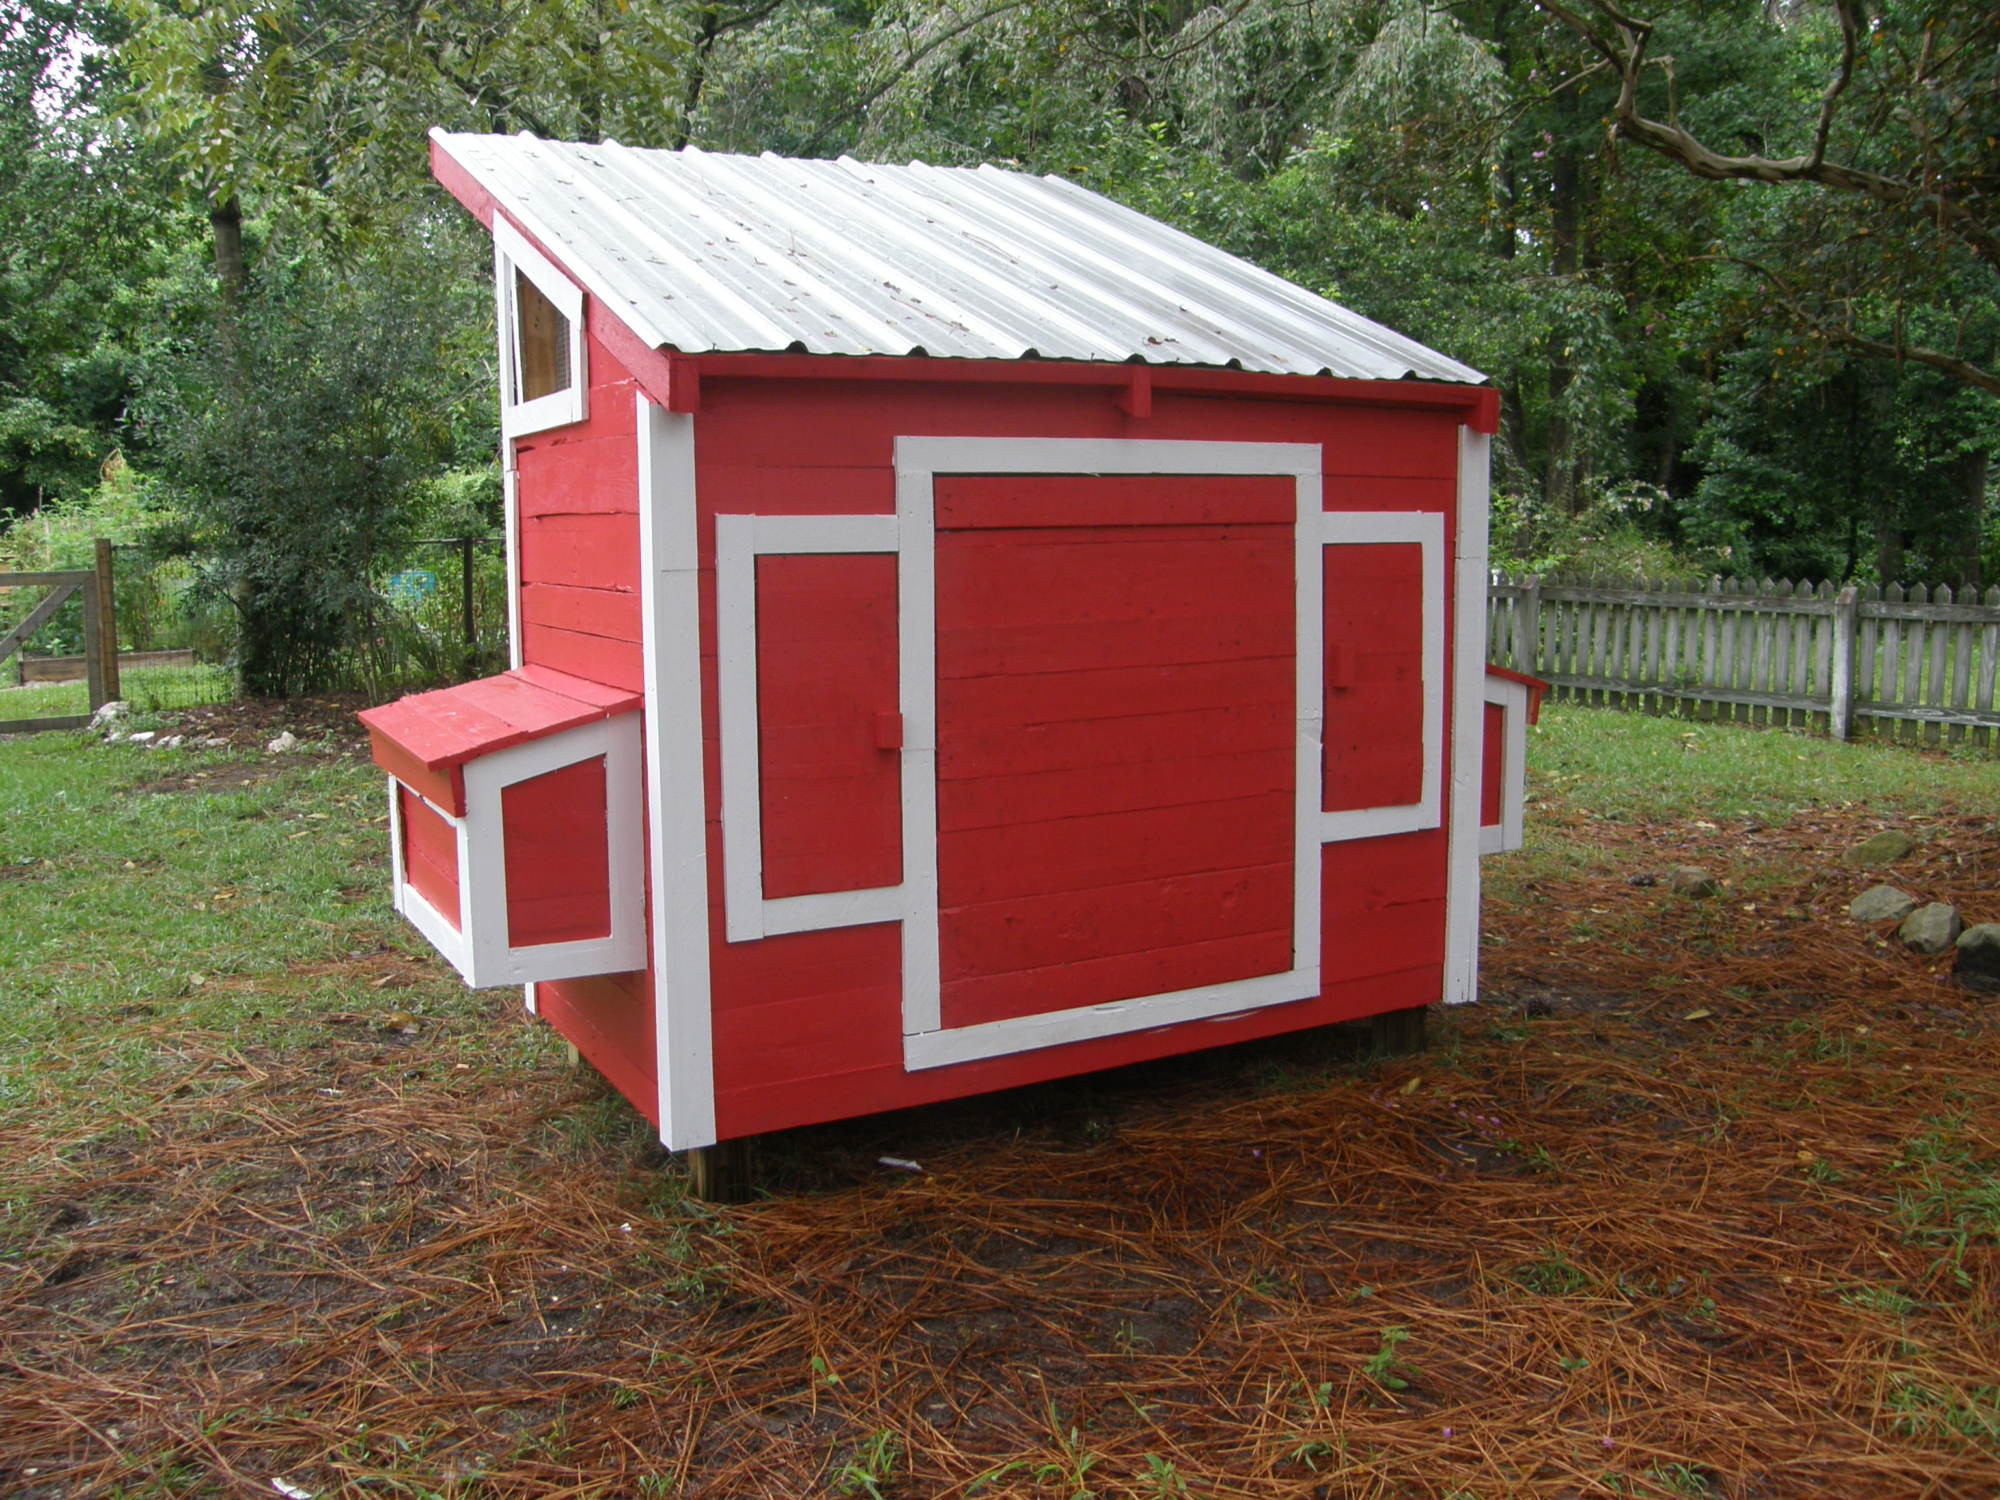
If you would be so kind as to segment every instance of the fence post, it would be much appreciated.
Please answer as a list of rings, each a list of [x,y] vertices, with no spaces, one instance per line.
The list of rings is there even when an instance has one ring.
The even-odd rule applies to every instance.
[[[1522,580],[1516,603],[1512,649],[1514,670],[1537,676],[1540,638],[1539,608],[1541,580],[1540,575],[1529,575]]]
[[[1858,589],[1851,584],[1843,588],[1834,600],[1833,617],[1834,627],[1829,710],[1829,733],[1835,741],[1846,741],[1850,736],[1854,699],[1854,674],[1858,616]]]
[[[122,697],[118,651],[115,596],[115,578],[113,549],[109,539],[99,538],[94,540],[94,569],[96,581],[96,606],[98,614],[98,636],[102,657],[99,680],[106,702]]]

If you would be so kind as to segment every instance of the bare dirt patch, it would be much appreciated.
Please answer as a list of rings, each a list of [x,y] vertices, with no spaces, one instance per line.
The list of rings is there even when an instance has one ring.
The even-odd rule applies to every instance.
[[[366,754],[367,734],[354,715],[373,704],[358,693],[315,698],[273,699],[243,698],[229,702],[188,708],[165,715],[162,735],[180,734],[191,740],[222,739],[231,749],[263,751],[268,743],[287,731],[312,749],[335,750],[344,754]]]

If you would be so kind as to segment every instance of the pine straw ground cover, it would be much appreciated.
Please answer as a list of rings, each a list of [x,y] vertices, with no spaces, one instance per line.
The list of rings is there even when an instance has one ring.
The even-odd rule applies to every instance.
[[[143,1005],[38,992],[70,1018],[43,1041],[65,1094],[29,1089],[0,1119],[0,1490],[9,1495],[896,1496],[1944,1496],[2000,1492],[2000,1005],[1954,987],[1946,970],[1845,921],[1845,902],[1868,881],[1838,855],[1886,822],[1921,836],[1898,882],[2000,919],[1993,767],[1796,742],[1823,784],[1758,790],[1726,771],[1678,810],[1617,784],[1634,763],[1574,752],[1591,735],[1643,745],[1669,785],[1682,763],[1784,738],[1569,712],[1536,742],[1535,848],[1489,866],[1484,1001],[1433,1017],[1426,1055],[1370,1061],[1339,1036],[1256,1047],[978,1102],[796,1133],[766,1146],[770,1199],[722,1210],[691,1204],[621,1102],[562,1061],[501,995],[468,998],[396,932],[374,898],[321,908],[311,955],[213,964],[197,993],[163,979]],[[225,809],[262,794],[273,839],[351,839],[351,865],[374,858],[371,778],[322,769],[311,779],[216,796]],[[1635,881],[1695,859],[1727,879],[1722,899],[1697,903]],[[1841,805],[1846,765],[1911,786],[1908,804]],[[197,778],[233,764],[221,756],[178,770],[181,824]],[[202,856],[200,839],[157,851],[164,869]],[[284,821],[309,785],[323,822]]]

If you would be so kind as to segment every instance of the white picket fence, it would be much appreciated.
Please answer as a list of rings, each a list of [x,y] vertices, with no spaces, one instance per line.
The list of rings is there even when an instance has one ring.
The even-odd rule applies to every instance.
[[[1726,580],[1663,582],[1547,577],[1509,578],[1496,574],[1488,591],[1488,661],[1548,679],[1559,696],[1613,706],[1679,711],[1764,724],[1818,728],[1840,739],[1865,733],[1929,744],[1996,744],[1996,665],[2000,665],[2000,585],[1984,591],[1870,586]]]

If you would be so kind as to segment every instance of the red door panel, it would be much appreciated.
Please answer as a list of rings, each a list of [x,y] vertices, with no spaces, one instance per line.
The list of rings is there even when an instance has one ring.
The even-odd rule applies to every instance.
[[[884,745],[880,719],[898,708],[897,562],[890,554],[766,555],[757,559],[758,679],[763,889],[765,898],[892,886],[901,880],[900,761],[893,743]]]
[[[1294,554],[1291,479],[1006,477],[939,480],[937,700],[942,1021],[947,1029],[1285,971],[1291,964],[1294,827]]]
[[[1324,642],[1327,681],[1323,749],[1323,809],[1330,811],[1402,806],[1420,801],[1423,793],[1422,552],[1418,544],[1335,544],[1324,548]]]

